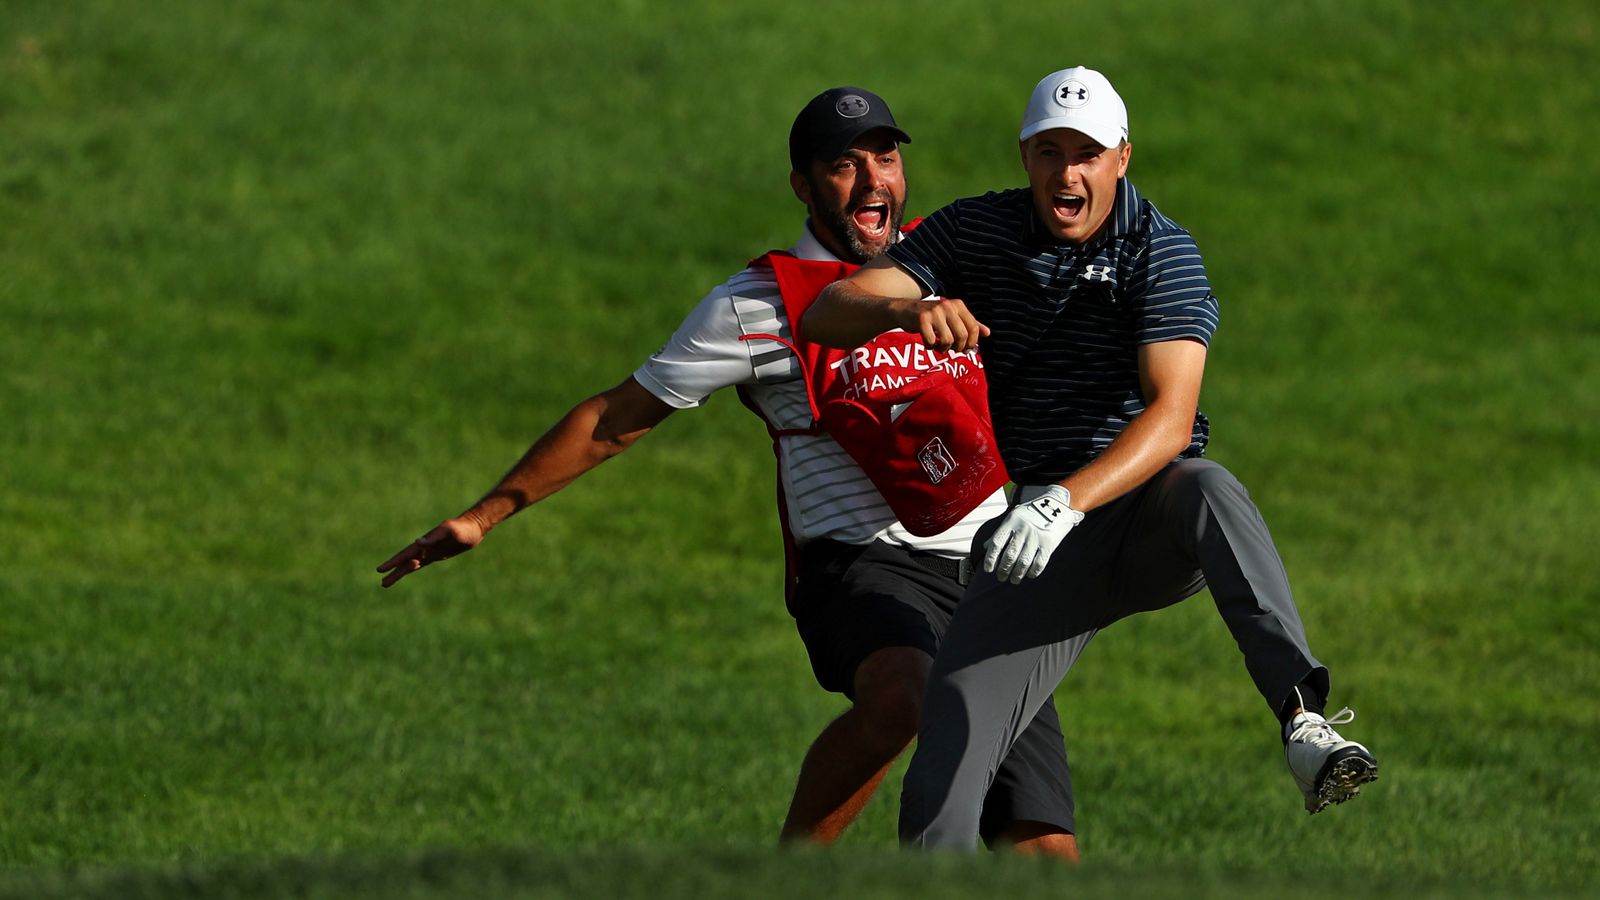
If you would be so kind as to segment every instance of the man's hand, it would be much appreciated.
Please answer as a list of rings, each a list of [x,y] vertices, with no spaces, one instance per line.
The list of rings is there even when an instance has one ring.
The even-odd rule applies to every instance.
[[[1017,584],[1026,578],[1036,577],[1043,572],[1053,552],[1070,530],[1084,518],[1084,513],[1071,509],[1071,495],[1067,489],[1059,485],[1051,485],[1037,496],[1012,508],[986,543],[982,570],[994,573],[998,580]]]
[[[483,539],[486,529],[470,515],[445,520],[376,568],[378,573],[388,573],[381,583],[384,588],[388,588],[407,575],[429,564],[458,555],[478,545]]]
[[[834,282],[822,291],[796,326],[798,334],[805,340],[840,349],[852,349],[885,332],[898,328],[921,336],[929,349],[969,351],[977,346],[979,338],[990,333],[988,327],[977,321],[962,301],[948,299],[924,300],[924,287],[888,255],[871,260],[846,279]]]
[[[932,349],[965,352],[977,348],[980,337],[989,335],[990,329],[978,321],[960,299],[941,298],[933,301],[919,301],[911,308],[916,316],[915,323],[907,322],[906,330],[920,333],[926,345]]]

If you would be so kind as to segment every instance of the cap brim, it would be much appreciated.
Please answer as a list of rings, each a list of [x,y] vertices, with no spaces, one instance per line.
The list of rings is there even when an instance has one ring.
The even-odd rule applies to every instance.
[[[880,124],[869,124],[858,130],[840,135],[833,145],[817,147],[815,159],[826,161],[836,159],[852,146],[862,135],[877,130],[885,130],[895,137],[899,143],[911,143],[911,138],[904,131],[895,126]]]
[[[1050,117],[1025,125],[1019,136],[1019,141],[1025,141],[1035,135],[1044,131],[1058,129],[1071,129],[1084,134],[1104,147],[1114,147],[1127,138],[1123,128],[1115,123],[1087,120],[1075,117]]]

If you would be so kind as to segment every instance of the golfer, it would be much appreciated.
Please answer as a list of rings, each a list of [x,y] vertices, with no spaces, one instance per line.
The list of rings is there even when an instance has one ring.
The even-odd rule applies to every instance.
[[[918,747],[904,782],[901,840],[916,846],[968,849],[976,842],[979,803],[1006,752],[1098,631],[1129,615],[1170,606],[1208,586],[1261,695],[1279,721],[1291,772],[1311,813],[1350,798],[1378,773],[1373,754],[1334,731],[1355,714],[1321,715],[1329,690],[1329,671],[1312,654],[1272,537],[1244,488],[1223,466],[1203,458],[1211,427],[1197,403],[1218,307],[1192,236],[1145,199],[1125,177],[1131,156],[1126,105],[1102,73],[1080,67],[1053,72],[1038,83],[1026,106],[1018,146],[1030,186],[957,201],[939,210],[883,256],[823,291],[802,322],[810,340],[848,348],[892,327],[921,332],[927,345],[941,349],[981,348],[999,449],[1017,487],[1008,513],[980,530],[973,547],[981,569],[953,620],[930,677]],[[922,302],[927,293],[958,299]]]

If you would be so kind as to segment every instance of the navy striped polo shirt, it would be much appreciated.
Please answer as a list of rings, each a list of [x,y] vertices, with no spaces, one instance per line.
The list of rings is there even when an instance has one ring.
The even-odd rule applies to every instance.
[[[1004,461],[1016,483],[1035,484],[1060,481],[1100,454],[1145,406],[1138,374],[1138,345],[1182,338],[1208,343],[1218,323],[1218,309],[1197,247],[1189,233],[1141,198],[1132,184],[1122,178],[1107,229],[1095,239],[1080,246],[1056,239],[1035,217],[1030,189],[1016,189],[958,200],[938,210],[887,252],[931,293],[961,299],[993,333],[979,344],[988,380],[991,411]],[[1202,456],[1209,436],[1209,420],[1197,411],[1190,443],[1179,458]]]

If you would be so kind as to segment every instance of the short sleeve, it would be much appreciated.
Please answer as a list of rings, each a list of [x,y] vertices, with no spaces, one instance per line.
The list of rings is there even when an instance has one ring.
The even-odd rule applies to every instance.
[[[927,295],[963,297],[959,275],[960,269],[956,253],[956,239],[960,232],[960,200],[934,212],[889,249],[888,256],[921,284]]]
[[[1146,251],[1137,258],[1125,290],[1136,300],[1140,318],[1138,340],[1143,344],[1190,338],[1208,344],[1219,323],[1217,298],[1212,294],[1200,252],[1191,235],[1182,228],[1155,233],[1150,239]]]
[[[722,388],[755,381],[755,369],[748,343],[739,340],[742,331],[730,292],[725,284],[714,290],[693,309],[666,344],[633,373],[633,378],[661,401],[677,410],[701,406],[711,394]]]

